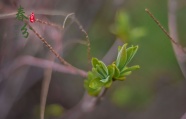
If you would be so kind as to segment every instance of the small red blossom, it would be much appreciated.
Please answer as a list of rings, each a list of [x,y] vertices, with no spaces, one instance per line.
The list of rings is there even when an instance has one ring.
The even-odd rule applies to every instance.
[[[30,22],[33,23],[36,21],[35,18],[35,17],[34,13],[31,13],[30,18]]]

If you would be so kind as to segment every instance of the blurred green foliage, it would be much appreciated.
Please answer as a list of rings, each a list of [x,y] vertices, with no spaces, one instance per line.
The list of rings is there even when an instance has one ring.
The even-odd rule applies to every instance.
[[[147,103],[149,102],[149,97],[151,97],[151,92],[149,90],[145,90],[144,88],[140,90],[133,87],[131,87],[126,85],[124,86],[119,87],[112,93],[111,98],[113,103],[120,107],[124,107],[128,108],[139,107],[143,106]]]
[[[45,119],[56,118],[62,117],[61,116],[64,112],[64,108],[58,104],[49,104],[51,105],[47,105],[45,109],[45,116],[44,114],[45,118]],[[34,113],[35,117],[37,117],[39,119],[40,117],[40,106],[36,106],[34,109]]]
[[[132,28],[131,25],[129,15],[123,10],[118,10],[116,14],[115,21],[113,25],[111,25],[110,30],[114,35],[123,41],[126,42],[134,41],[146,35],[146,31],[144,27],[140,27]]]

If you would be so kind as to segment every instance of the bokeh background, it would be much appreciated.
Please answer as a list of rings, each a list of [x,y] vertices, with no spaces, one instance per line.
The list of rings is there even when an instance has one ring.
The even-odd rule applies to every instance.
[[[144,8],[148,8],[158,19],[167,30],[168,28],[168,0],[28,0],[0,0],[0,14],[6,14],[16,12],[18,7],[21,5],[29,16],[30,11],[34,12],[36,17],[40,19],[62,25],[66,14],[74,12],[77,18],[88,33],[91,44],[91,55],[99,59],[103,59],[107,64],[111,63],[116,58],[117,46],[127,42],[129,45],[139,45],[139,49],[136,55],[130,65],[139,64],[141,68],[128,77],[126,81],[122,82],[115,82],[106,94],[104,98],[93,111],[84,115],[82,119],[180,119],[186,110],[186,83],[178,64],[170,41],[166,36],[147,14]],[[29,36],[26,40],[22,35],[21,30],[23,23],[19,21],[14,17],[1,17],[0,22],[0,119],[39,119],[39,110],[41,91],[41,84],[44,77],[45,68],[36,67],[30,65],[32,60],[25,61],[27,65],[18,65],[24,63],[23,58],[30,56],[46,60],[51,60],[53,56],[45,45],[29,30]],[[68,62],[81,69],[88,71],[87,64],[87,58],[85,40],[85,35],[78,28],[78,26],[69,19],[67,22],[65,30],[61,31],[52,27],[37,23],[31,24]],[[84,93],[83,82],[84,78],[80,76],[67,74],[62,72],[53,71],[47,99],[45,119],[60,119],[62,115],[76,105],[82,98]],[[186,20],[186,0],[178,0],[178,8],[177,12],[178,24],[178,34],[182,45],[186,47],[186,36],[185,32]],[[124,25],[118,23],[120,17],[117,17],[119,10],[121,16],[128,18],[125,22],[129,28],[127,32],[122,32],[119,34],[113,34],[114,27]],[[135,28],[139,28],[137,37],[133,38],[129,37],[130,32]],[[49,14],[49,11],[54,11],[54,14],[58,12],[63,16],[47,15],[37,12],[42,10],[44,13]],[[104,58],[107,53],[113,46],[114,49]],[[59,62],[56,58],[54,61]],[[124,36],[121,39],[120,35]]]

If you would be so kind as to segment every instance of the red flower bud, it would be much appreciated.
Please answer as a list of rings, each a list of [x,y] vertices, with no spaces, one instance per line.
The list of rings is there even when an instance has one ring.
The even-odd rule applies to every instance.
[[[30,22],[32,23],[36,21],[35,18],[34,13],[31,13],[30,18]]]

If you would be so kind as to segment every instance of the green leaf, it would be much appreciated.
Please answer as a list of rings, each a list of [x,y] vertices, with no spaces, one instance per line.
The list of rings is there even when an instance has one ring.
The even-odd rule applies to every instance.
[[[107,77],[107,73],[106,73],[101,65],[97,65],[96,68],[98,73],[101,74],[105,79]],[[108,72],[108,71],[107,70],[107,72]]]
[[[131,27],[129,21],[130,21],[129,19],[129,15],[125,12],[123,10],[119,10],[116,15],[115,22],[112,26],[111,24],[110,31],[114,34],[119,38],[124,41],[129,40],[130,35],[130,31]]]
[[[113,65],[110,65],[107,67],[108,71],[108,75],[111,77],[113,77],[115,70],[114,72],[115,68]]]
[[[146,29],[143,27],[135,27],[137,28],[133,28],[130,33],[130,37],[133,41],[134,40],[138,39],[146,35],[147,33],[146,34]]]
[[[92,58],[92,65],[95,69],[96,67],[96,65],[99,64],[99,60],[96,58]]]
[[[118,54],[116,61],[116,65],[120,71],[125,67],[127,59],[127,53],[126,48],[127,44],[124,44],[121,49],[119,53]]]
[[[102,88],[99,88],[95,89],[90,89],[88,90],[88,94],[92,96],[98,96],[101,91]]]
[[[109,88],[112,84],[113,80],[112,82],[112,79],[109,79],[109,80],[105,85],[106,88]]]
[[[117,68],[115,64],[113,64],[114,69],[114,73],[113,77],[117,78],[118,76],[119,78],[120,72],[118,68]]]
[[[94,78],[96,79],[92,79],[89,84],[89,87],[93,89],[102,88],[100,87],[104,86],[104,82],[103,84],[100,80],[100,78]]]
[[[118,51],[119,53],[122,47],[120,46],[118,46]]]
[[[129,63],[136,53],[138,49],[138,46],[134,46],[133,48],[133,46],[127,49],[127,63]]]
[[[105,64],[101,61],[100,61],[96,58],[92,58],[92,63],[93,67],[92,71],[93,70],[97,76],[103,79],[107,77],[108,73],[108,70]]]
[[[104,70],[105,74],[109,75],[108,74],[108,70],[105,64],[101,61],[99,61],[99,63],[102,69]]]
[[[120,77],[115,79],[122,81],[126,79],[126,77]]]
[[[102,88],[102,87],[94,89],[90,87],[89,86],[90,83],[92,79],[95,79],[95,75],[91,72],[88,72],[88,77],[87,78],[89,79],[84,80],[84,86],[87,91],[89,95],[96,96],[98,96]]]
[[[132,72],[133,71],[128,71],[126,72],[122,72],[119,77],[122,78],[120,77],[124,77],[131,74]]]
[[[99,80],[104,83],[108,82],[108,81],[110,78],[110,76],[107,77],[107,78]]]
[[[121,73],[124,73],[129,71],[133,71],[139,69],[141,67],[139,65],[135,65],[135,66],[125,68]]]
[[[92,68],[92,70],[96,77],[98,77],[102,79],[104,78],[104,75],[100,74],[97,70],[96,68]]]

